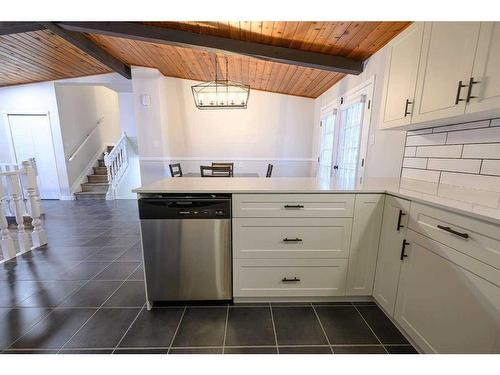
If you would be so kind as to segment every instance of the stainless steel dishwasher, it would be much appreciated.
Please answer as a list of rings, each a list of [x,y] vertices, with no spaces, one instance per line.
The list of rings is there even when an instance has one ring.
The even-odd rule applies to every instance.
[[[156,301],[211,301],[232,299],[231,256],[231,196],[212,194],[208,195],[146,194],[139,199],[139,210],[148,303],[148,309]]]

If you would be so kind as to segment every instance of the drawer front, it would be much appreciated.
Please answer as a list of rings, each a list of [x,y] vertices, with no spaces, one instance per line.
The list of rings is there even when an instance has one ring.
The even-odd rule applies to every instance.
[[[235,297],[301,297],[324,296],[341,296],[345,294],[345,284],[347,265],[347,259],[326,259],[316,260],[294,259],[233,259],[234,274],[233,287],[233,293]]]
[[[237,218],[233,220],[233,258],[348,258],[350,245],[352,219],[348,218]]]
[[[354,194],[233,194],[233,217],[338,217],[352,217],[354,206]]]
[[[421,204],[412,202],[410,211],[409,228],[417,232],[427,236],[467,255],[490,265],[500,270],[500,227],[489,223],[483,222],[479,220]],[[463,238],[459,233],[468,235],[468,238]],[[452,234],[451,230],[457,232]]]

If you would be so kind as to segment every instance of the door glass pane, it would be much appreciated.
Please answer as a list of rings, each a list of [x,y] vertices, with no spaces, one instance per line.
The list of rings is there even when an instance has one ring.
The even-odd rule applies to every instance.
[[[364,107],[364,103],[360,101],[346,106],[345,108],[341,108],[340,114],[339,137],[337,155],[337,161],[338,169],[336,174],[338,182],[344,186],[354,186],[356,177],[358,161],[362,122],[362,116]]]
[[[334,134],[335,120],[336,116],[333,111],[322,117],[321,139],[320,150],[319,156],[320,156],[319,164],[318,169],[318,177],[323,178],[330,178],[332,169],[333,146],[334,144]]]

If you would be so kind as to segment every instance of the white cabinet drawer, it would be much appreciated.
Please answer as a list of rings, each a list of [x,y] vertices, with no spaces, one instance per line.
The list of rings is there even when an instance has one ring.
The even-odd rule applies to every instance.
[[[316,260],[296,259],[233,259],[233,266],[234,271],[233,292],[235,297],[303,297],[326,296],[342,296],[345,292],[345,284],[347,265],[347,259],[320,259]]]
[[[348,218],[234,218],[233,223],[233,258],[348,258],[349,254],[352,220]]]
[[[409,228],[455,249],[471,257],[481,261],[494,267],[500,270],[500,227],[492,224],[475,219],[418,203],[412,203],[410,211]],[[464,239],[460,234],[466,235],[469,237]]]
[[[233,217],[352,217],[354,206],[354,194],[234,194],[232,199],[233,209]]]

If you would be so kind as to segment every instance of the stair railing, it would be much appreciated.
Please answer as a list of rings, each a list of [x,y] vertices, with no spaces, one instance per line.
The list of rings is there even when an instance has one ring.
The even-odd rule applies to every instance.
[[[41,218],[41,207],[37,183],[37,179],[35,163],[34,159],[29,159],[16,168],[10,168],[9,170],[0,172],[0,241],[2,253],[1,263],[18,255],[47,244],[47,236]],[[9,230],[7,216],[13,216],[17,227],[18,249],[15,248],[14,242]],[[31,234],[27,232],[24,219],[28,214],[32,219],[33,230]],[[28,205],[24,205],[23,193],[26,193]],[[11,202],[6,206],[6,201]]]
[[[127,148],[128,140],[126,133],[122,133],[121,137],[111,151],[104,153],[104,163],[107,169],[107,173],[109,186],[106,196],[106,199],[111,200],[116,199],[116,189],[128,166],[128,159]]]

